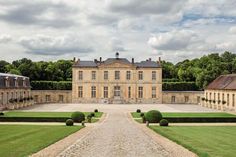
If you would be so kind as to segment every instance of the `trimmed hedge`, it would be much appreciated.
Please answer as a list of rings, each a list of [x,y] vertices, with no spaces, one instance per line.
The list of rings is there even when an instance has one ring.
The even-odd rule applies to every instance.
[[[180,80],[176,78],[166,78],[161,81],[165,82],[179,82]]]
[[[236,122],[236,118],[234,117],[193,117],[195,118],[191,117],[162,117],[165,119],[169,121],[169,123],[227,123]]]
[[[70,81],[59,81],[61,82],[53,81],[31,81],[31,85],[33,90],[72,90],[72,82]]]
[[[63,122],[63,123],[68,119],[70,119],[70,117],[0,117],[0,122]]]
[[[160,111],[156,110],[152,110],[148,111],[145,115],[146,120],[150,123],[157,123],[162,119],[162,115]]]
[[[200,90],[196,84],[195,82],[163,82],[162,86],[162,90],[165,91],[193,91]]]

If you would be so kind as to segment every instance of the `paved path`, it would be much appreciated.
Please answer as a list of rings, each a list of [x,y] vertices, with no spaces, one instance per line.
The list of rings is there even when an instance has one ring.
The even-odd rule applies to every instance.
[[[64,151],[57,157],[161,157],[186,156],[190,157],[195,155],[191,152],[188,151],[177,144],[171,145],[172,149],[177,145],[177,147],[173,155],[173,151],[169,150],[168,151],[168,147],[163,147],[161,143],[159,143],[157,139],[153,138],[149,133],[140,128],[141,125],[135,122],[130,118],[129,118],[128,114],[119,110],[114,110],[106,115],[107,117],[102,124],[96,126],[93,130],[82,139],[77,141],[77,142],[69,147]],[[169,141],[163,141],[165,142],[174,144],[170,141]],[[151,129],[146,129],[149,131]],[[182,153],[175,153],[180,152]]]

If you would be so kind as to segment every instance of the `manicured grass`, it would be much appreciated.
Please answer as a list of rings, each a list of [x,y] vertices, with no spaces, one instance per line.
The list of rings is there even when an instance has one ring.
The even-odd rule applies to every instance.
[[[6,117],[71,117],[72,112],[27,112],[15,111],[11,111],[9,112],[5,112],[4,115]],[[98,112],[96,113],[95,114],[95,118],[99,118],[101,117],[103,113],[102,112]],[[85,116],[86,116],[92,112],[84,112]]]
[[[5,157],[20,157],[27,156],[40,150],[73,133],[81,129],[83,127],[81,126],[50,126],[28,125],[0,125],[0,156]]]
[[[189,113],[173,112],[162,112],[162,114],[164,118],[171,117],[194,117],[192,118],[197,117],[236,117],[236,115],[231,114],[222,112],[211,112],[205,113],[207,112],[201,113]],[[141,118],[140,115],[140,113],[134,112],[130,113],[132,114],[133,118]]]
[[[160,134],[181,145],[194,152],[201,157],[235,157],[236,151],[235,147],[236,143],[236,126],[181,126],[162,127],[158,126],[150,126],[151,129]]]

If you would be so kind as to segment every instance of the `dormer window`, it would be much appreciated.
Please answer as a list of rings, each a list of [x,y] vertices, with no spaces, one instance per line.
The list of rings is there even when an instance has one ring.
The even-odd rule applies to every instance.
[[[14,87],[18,87],[17,77],[15,77],[14,80]]]
[[[5,77],[5,87],[9,87],[9,77]]]

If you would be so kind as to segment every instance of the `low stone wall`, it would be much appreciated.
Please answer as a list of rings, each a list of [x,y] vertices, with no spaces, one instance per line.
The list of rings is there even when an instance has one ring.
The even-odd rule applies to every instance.
[[[46,103],[71,103],[72,101],[72,91],[70,90],[32,90],[32,95],[34,99],[35,104]]]
[[[199,104],[201,103],[201,99],[204,95],[204,92],[202,91],[163,91],[162,98],[164,104]]]

